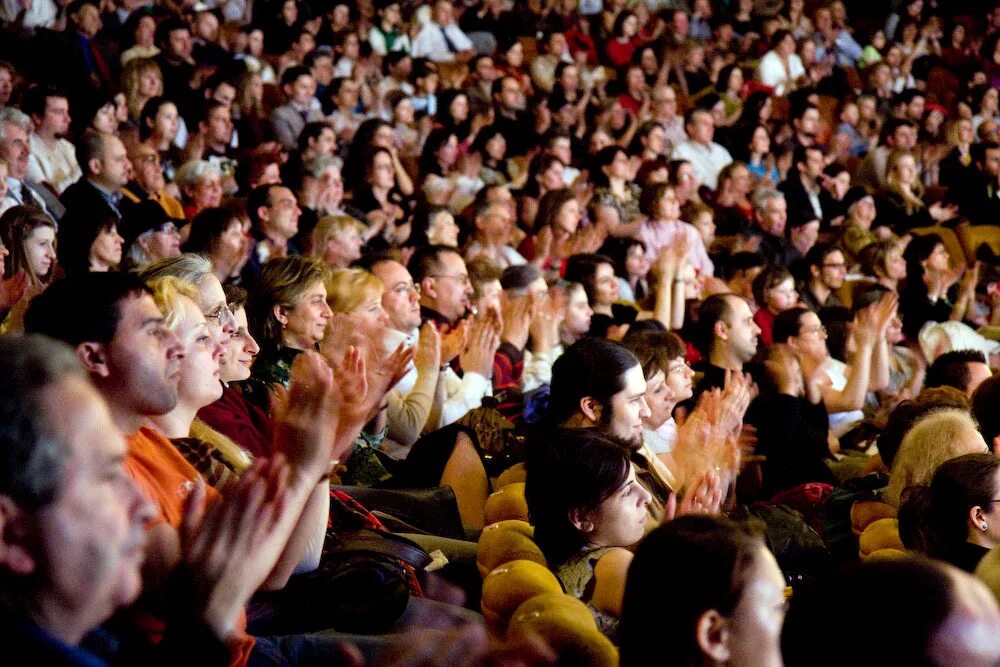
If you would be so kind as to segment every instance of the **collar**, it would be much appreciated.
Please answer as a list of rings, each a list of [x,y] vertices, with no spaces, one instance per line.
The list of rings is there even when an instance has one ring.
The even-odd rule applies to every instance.
[[[93,187],[106,199],[117,205],[122,196],[121,192],[108,190],[88,177],[87,182]]]

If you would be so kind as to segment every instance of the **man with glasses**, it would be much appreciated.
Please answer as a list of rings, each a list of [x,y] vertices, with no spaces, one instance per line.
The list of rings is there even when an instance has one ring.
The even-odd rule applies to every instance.
[[[843,285],[847,271],[846,260],[843,253],[831,244],[827,243],[823,243],[813,246],[806,257],[806,266],[808,273],[808,277],[799,290],[801,303],[817,313],[823,307],[844,305],[840,299],[837,292]]]
[[[121,190],[122,195],[121,204],[124,213],[134,205],[146,200],[156,201],[171,218],[181,219],[185,217],[182,203],[176,198],[166,192],[166,182],[160,157],[156,149],[148,144],[133,138],[125,142],[127,155],[132,167],[130,180]]]
[[[170,257],[181,255],[178,225],[181,221],[170,218],[158,203],[152,200],[147,200],[131,207],[123,219],[119,230],[123,240],[123,255],[125,266],[132,270],[139,270],[151,263]]]

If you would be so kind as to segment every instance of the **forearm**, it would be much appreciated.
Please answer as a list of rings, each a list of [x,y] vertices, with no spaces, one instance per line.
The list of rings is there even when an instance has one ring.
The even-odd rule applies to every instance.
[[[871,342],[859,346],[850,368],[850,374],[844,389],[840,391],[828,390],[823,398],[829,413],[831,413],[862,409],[871,376],[871,359],[872,353]]]
[[[394,391],[389,394],[388,411],[388,434],[391,439],[403,445],[412,445],[418,438],[427,423],[432,411],[436,387],[441,372],[436,368],[431,371],[418,373],[416,382],[409,394],[403,396]]]
[[[325,537],[329,508],[329,485],[324,481],[317,483],[314,475],[300,475],[293,471],[290,486],[289,508],[301,507],[300,511],[289,511],[279,527],[288,535],[284,548],[270,574],[260,588],[267,590],[277,590],[285,586],[292,574],[311,571],[318,567],[320,555]]]
[[[876,342],[871,357],[871,374],[869,390],[876,391],[882,390],[889,386],[890,378],[889,360],[890,354],[888,343],[883,332]]]

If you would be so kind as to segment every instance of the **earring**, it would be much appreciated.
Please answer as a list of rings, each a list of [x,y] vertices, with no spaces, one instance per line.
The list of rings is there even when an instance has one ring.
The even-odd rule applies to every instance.
[[[980,526],[981,530],[986,531],[988,528],[988,524],[985,522],[983,522]]]

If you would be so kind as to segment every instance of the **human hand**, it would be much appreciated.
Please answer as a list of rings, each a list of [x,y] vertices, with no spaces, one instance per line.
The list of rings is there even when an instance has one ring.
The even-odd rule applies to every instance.
[[[693,514],[704,514],[711,515],[718,514],[722,502],[723,492],[721,485],[721,478],[715,470],[707,470],[696,479],[693,484],[688,486],[683,498],[677,507],[674,517]],[[666,511],[664,521],[668,521]]]
[[[467,342],[470,328],[471,320],[468,318],[462,320],[448,332],[441,337],[441,363],[445,364],[449,364],[465,349]]]
[[[533,312],[533,299],[528,295],[512,297],[506,292],[502,292],[500,296],[503,325],[501,341],[510,344],[519,350],[523,350],[527,344]]]
[[[936,202],[928,207],[928,213],[936,222],[944,222],[952,219],[958,215],[958,208],[953,204],[943,205],[939,202]]]
[[[534,352],[540,352],[545,353],[551,350],[559,341],[559,328],[565,315],[564,304],[554,296],[546,295],[533,310],[533,315],[530,326],[530,335]]]
[[[414,355],[414,363],[419,373],[436,372],[441,367],[442,351],[442,337],[433,322],[428,321],[421,327],[419,339]]]
[[[487,378],[491,378],[494,358],[500,343],[500,335],[496,320],[495,311],[489,311],[476,317],[472,325],[466,347],[459,357],[463,371],[476,372]]]
[[[287,401],[275,420],[274,436],[277,450],[283,454],[293,472],[318,479],[326,472],[332,459],[339,458],[339,453],[333,453],[334,435],[338,421],[338,411],[334,405],[334,382],[331,368],[317,352],[308,350],[299,354],[293,363]]]

